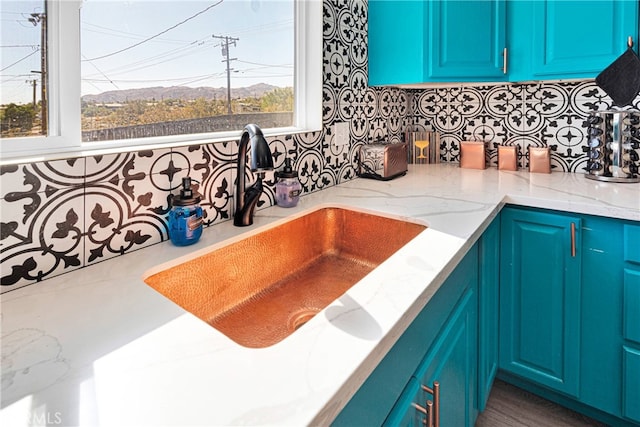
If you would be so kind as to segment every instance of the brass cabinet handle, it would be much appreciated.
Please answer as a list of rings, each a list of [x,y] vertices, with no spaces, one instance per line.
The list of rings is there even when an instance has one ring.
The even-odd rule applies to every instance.
[[[575,223],[571,222],[571,256],[574,257],[576,256],[576,228]]]
[[[427,410],[428,412],[426,422],[427,427],[435,427],[434,424],[434,406],[432,401],[428,400],[426,404],[427,404]]]
[[[508,55],[508,51],[506,47],[503,50],[503,74],[507,74]]]
[[[413,401],[411,405],[417,410],[422,413],[426,415],[428,414],[428,412],[426,408],[421,406],[414,402]]]
[[[439,427],[440,425],[440,412],[439,408],[440,404],[440,385],[438,381],[434,381],[432,388],[422,385],[421,386],[422,389],[433,396],[433,408],[428,415],[429,419],[433,422],[428,426]],[[430,401],[426,403],[429,405]]]
[[[430,399],[426,403],[426,408],[422,406],[412,402],[412,406],[421,413],[425,415],[425,417],[421,422],[427,427],[434,427],[434,416],[433,403]]]

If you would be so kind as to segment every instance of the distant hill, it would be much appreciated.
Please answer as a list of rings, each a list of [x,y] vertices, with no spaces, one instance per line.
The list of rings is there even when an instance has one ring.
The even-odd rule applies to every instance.
[[[86,95],[82,97],[82,101],[88,102],[105,103],[114,103],[139,100],[155,100],[159,101],[165,99],[184,99],[189,100],[203,98],[208,100],[215,99],[225,100],[227,96],[227,91],[226,87],[215,88],[209,87],[202,87],[194,88],[183,86],[173,86],[171,87],[155,87],[134,89],[109,91],[94,95]],[[231,88],[231,96],[233,99],[253,97],[259,97],[279,87],[267,84],[260,83],[248,87],[236,88]]]

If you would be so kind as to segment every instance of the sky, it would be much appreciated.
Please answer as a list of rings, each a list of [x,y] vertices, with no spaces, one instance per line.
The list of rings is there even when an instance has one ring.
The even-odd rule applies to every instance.
[[[227,87],[226,63],[223,53],[223,37],[238,38],[230,47],[230,57],[238,59],[231,62],[231,87],[243,87],[258,83],[267,83],[282,87],[293,86],[293,2],[286,0],[188,0],[178,1],[156,0],[83,0],[81,11],[81,43],[82,95],[101,93],[105,91],[157,86]],[[31,13],[44,13],[43,2],[27,0],[15,1],[0,0],[0,104],[11,102],[23,103],[31,102],[33,90],[32,81],[36,80],[38,100],[40,74],[31,72],[40,70],[40,26],[27,21]]]

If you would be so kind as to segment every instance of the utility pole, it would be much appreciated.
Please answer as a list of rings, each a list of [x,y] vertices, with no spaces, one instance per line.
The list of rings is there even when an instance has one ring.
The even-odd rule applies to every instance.
[[[33,104],[34,110],[37,105],[36,94],[37,83],[37,79],[32,79],[34,80],[26,80],[26,83],[31,84],[32,84],[33,88]]]
[[[47,17],[46,13],[32,13],[30,18],[28,20],[36,27],[40,22],[41,26],[41,41],[40,45],[41,59],[41,68],[40,72],[41,76],[41,132],[43,135],[47,135],[48,121],[48,112],[47,89],[47,29]]]
[[[227,77],[227,94],[228,114],[231,115],[232,114],[231,103],[231,93],[230,74],[232,70],[230,66],[231,61],[237,60],[237,58],[230,58],[230,54],[229,49],[230,45],[235,46],[239,38],[235,38],[227,36],[220,36],[212,35],[212,38],[217,38],[222,40],[222,55],[226,58],[221,62],[226,62],[227,68],[226,67]]]

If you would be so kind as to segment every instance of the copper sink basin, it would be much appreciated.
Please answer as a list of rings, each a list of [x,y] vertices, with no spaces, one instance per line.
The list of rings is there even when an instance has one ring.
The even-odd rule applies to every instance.
[[[175,265],[158,268],[144,279],[147,284],[171,300],[217,329],[239,344],[251,348],[268,347],[287,337],[426,228],[421,224],[339,207],[325,207],[254,232],[245,237],[216,245],[207,252]]]

